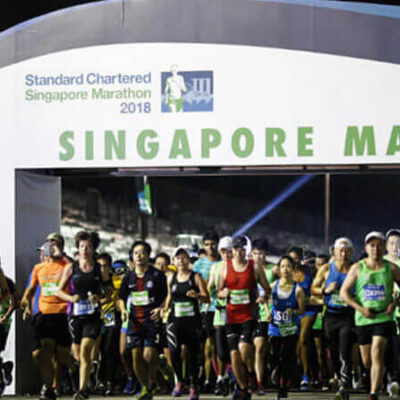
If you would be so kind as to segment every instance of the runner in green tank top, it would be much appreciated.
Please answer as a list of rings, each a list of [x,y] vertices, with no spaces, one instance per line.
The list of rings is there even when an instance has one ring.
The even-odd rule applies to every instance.
[[[267,352],[267,339],[268,331],[267,312],[266,308],[269,307],[270,312],[272,303],[270,302],[267,304],[258,304],[258,316],[256,329],[254,330],[253,337],[253,342],[255,349],[255,367],[257,383],[257,391],[259,395],[263,395],[265,391],[263,383],[265,373],[265,369]],[[270,285],[278,278],[279,268],[272,263],[266,263],[266,257],[268,253],[268,241],[265,239],[257,239],[253,241],[252,257],[255,264],[264,271],[267,280]],[[264,296],[265,294],[260,284],[258,288],[260,296]]]
[[[216,339],[217,367],[218,373],[215,391],[215,395],[223,395],[225,396],[229,394],[229,376],[225,369],[227,364],[229,361],[229,353],[226,340],[225,323],[226,325],[226,299],[216,298],[215,312],[213,322],[214,327],[216,331]],[[226,261],[232,258],[232,238],[229,236],[225,236],[219,240],[218,249],[222,261],[212,265],[210,273],[210,277],[208,283],[208,290],[211,297],[217,296],[218,286],[218,281],[221,267],[225,264]]]
[[[365,367],[370,370],[371,379],[371,386],[368,400],[377,400],[384,373],[384,357],[388,339],[394,331],[393,314],[397,302],[393,296],[393,282],[400,282],[400,269],[392,263],[383,259],[385,248],[385,236],[380,232],[372,231],[365,236],[365,250],[368,257],[359,261],[352,266],[340,290],[340,295],[344,301],[356,310],[355,320],[362,359]],[[355,297],[350,294],[355,287]]]
[[[391,350],[386,352],[386,363],[388,380],[387,391],[391,398],[395,397],[399,394],[400,388],[398,380],[399,371],[398,370],[399,365],[398,361],[399,351],[400,315],[400,309],[397,305],[394,315],[394,320],[397,330],[388,341],[387,348]],[[400,230],[396,229],[390,229],[386,234],[386,251],[387,253],[384,257],[384,259],[393,263],[398,267],[400,267],[400,261],[399,257],[400,247]],[[400,287],[396,284],[394,286],[395,296],[398,300],[400,296]]]

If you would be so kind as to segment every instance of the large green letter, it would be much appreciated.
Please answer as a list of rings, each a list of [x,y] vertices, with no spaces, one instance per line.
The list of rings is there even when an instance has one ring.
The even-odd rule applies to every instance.
[[[253,152],[254,146],[254,137],[251,131],[247,128],[242,127],[237,129],[233,134],[232,139],[232,149],[235,155],[241,158],[245,158],[249,156]],[[245,145],[243,149],[241,149],[240,142],[242,137],[246,138],[245,139]]]
[[[115,137],[113,131],[107,130],[105,132],[105,160],[111,160],[114,152],[118,160],[126,158],[126,134],[125,130],[118,130],[118,141]]]
[[[155,158],[157,156],[159,149],[159,143],[154,141],[146,141],[147,138],[154,139],[158,137],[157,133],[152,130],[144,130],[138,135],[137,142],[137,150],[140,157],[147,160]]]
[[[93,151],[94,144],[93,131],[86,131],[85,134],[85,156],[86,160],[93,160],[94,158],[94,149]]]
[[[74,138],[74,132],[72,131],[64,131],[60,136],[59,142],[61,146],[65,151],[64,153],[60,152],[59,157],[61,161],[68,161],[72,159],[75,153],[74,147],[72,141]]]
[[[284,150],[282,145],[286,139],[286,135],[284,130],[280,128],[266,128],[265,132],[266,134],[266,157],[273,157],[275,150],[278,157],[286,157],[286,154]]]
[[[359,129],[357,126],[348,126],[346,136],[344,156],[352,156],[355,148],[355,155],[360,156],[364,155],[366,149],[367,151],[367,155],[370,156],[376,155],[376,151],[374,134],[374,130],[373,126],[362,126],[361,138],[360,136]]]
[[[299,127],[298,130],[298,156],[313,156],[312,141],[312,137],[309,136],[313,134],[313,128],[311,127]]]
[[[174,138],[173,139],[169,156],[170,159],[174,159],[178,157],[178,156],[182,156],[184,158],[191,158],[191,154],[189,144],[188,142],[186,130],[175,130]]]
[[[387,155],[393,155],[397,152],[400,151],[400,126],[396,125],[394,125],[392,129],[391,135],[387,150]]]
[[[219,146],[221,142],[221,136],[220,132],[214,129],[202,129],[201,133],[202,135],[202,144],[201,157],[204,158],[210,158],[210,149],[215,148]]]

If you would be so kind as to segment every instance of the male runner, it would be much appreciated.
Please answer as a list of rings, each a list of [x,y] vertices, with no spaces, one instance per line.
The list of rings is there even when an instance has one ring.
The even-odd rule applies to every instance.
[[[365,367],[370,370],[371,389],[367,400],[377,400],[384,373],[384,356],[388,339],[394,332],[393,313],[397,303],[393,297],[393,282],[400,282],[400,269],[392,263],[383,259],[385,248],[385,237],[381,232],[373,231],[365,236],[365,250],[367,254],[367,258],[360,260],[352,266],[343,283],[340,291],[340,295],[346,303],[356,310],[355,321],[360,347],[361,356]],[[351,294],[355,288],[355,297]]]
[[[349,395],[348,391],[351,386],[351,366],[352,344],[352,331],[354,324],[354,310],[340,297],[339,292],[342,285],[351,267],[351,258],[353,249],[353,245],[350,239],[342,237],[337,239],[334,244],[333,257],[333,261],[320,267],[311,287],[311,294],[318,296],[324,296],[325,303],[327,307],[324,319],[324,329],[329,342],[334,372],[340,379],[340,385],[339,390],[335,397],[336,400],[349,400]]]
[[[204,350],[204,356],[205,360],[204,364],[205,372],[204,393],[211,393],[212,389],[210,380],[211,374],[212,363],[215,353],[215,340],[214,342],[215,331],[213,326],[216,298],[216,294],[211,297],[211,304],[202,303],[201,310],[203,330]],[[193,271],[200,274],[207,285],[208,284],[210,275],[211,267],[214,264],[219,260],[218,249],[218,245],[219,237],[217,233],[213,231],[208,231],[203,236],[203,245],[207,254],[206,257],[201,258],[194,263]]]
[[[251,394],[248,391],[248,380],[246,374],[246,368],[249,375],[253,372],[252,357],[252,335],[256,324],[255,315],[255,309],[258,305],[266,302],[266,297],[258,296],[257,283],[260,283],[265,292],[266,296],[270,294],[270,288],[264,272],[260,267],[255,266],[253,260],[246,260],[246,251],[249,251],[248,246],[248,239],[244,236],[239,236],[233,239],[233,258],[226,263],[220,270],[219,288],[218,297],[223,299],[227,297],[227,323],[226,327],[228,346],[230,353],[231,363],[239,388],[234,394],[233,400],[245,400],[251,398]]]
[[[268,324],[267,319],[267,312],[266,308],[270,305],[264,304],[259,304],[257,324],[253,334],[253,343],[255,347],[255,366],[258,394],[262,396],[265,392],[263,384],[265,366],[266,362],[267,348]],[[278,277],[279,273],[278,267],[272,263],[267,263],[266,258],[268,250],[268,241],[265,239],[258,239],[253,242],[252,249],[252,256],[255,266],[263,270],[270,286]],[[261,296],[265,296],[262,286],[259,284],[258,289]]]
[[[45,262],[36,265],[33,270],[30,286],[27,288],[21,301],[21,309],[29,314],[30,303],[36,291],[37,286],[40,285],[41,289],[39,300],[39,313],[35,320],[35,337],[39,340],[41,352],[39,359],[39,364],[42,377],[45,385],[42,390],[40,398],[44,400],[51,399],[55,399],[56,395],[52,386],[55,373],[54,369],[53,360],[54,355],[60,364],[65,366],[71,370],[73,366],[73,361],[70,354],[71,348],[71,337],[68,329],[67,310],[68,303],[57,296],[58,291],[62,274],[69,261],[63,255],[61,243],[55,240],[45,242],[45,251],[49,256]]]
[[[167,286],[165,274],[149,264],[149,259],[151,252],[151,247],[146,241],[135,241],[131,247],[129,254],[132,270],[124,276],[119,293],[119,306],[122,322],[129,318],[127,333],[126,348],[132,350],[133,365],[135,373],[142,385],[142,390],[137,400],[150,400],[155,393],[157,377],[160,316],[161,307],[167,296]],[[129,314],[127,309],[129,303]]]

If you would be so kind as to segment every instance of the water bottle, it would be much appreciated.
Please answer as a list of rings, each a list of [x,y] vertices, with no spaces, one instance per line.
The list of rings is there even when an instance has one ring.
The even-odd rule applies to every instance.
[[[99,306],[98,302],[94,303],[93,302],[93,307],[96,308],[100,307]],[[94,294],[90,291],[88,291],[87,294],[88,298]]]

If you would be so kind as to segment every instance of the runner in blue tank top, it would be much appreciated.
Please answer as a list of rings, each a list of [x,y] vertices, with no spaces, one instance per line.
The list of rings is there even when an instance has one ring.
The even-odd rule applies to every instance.
[[[351,266],[351,258],[353,247],[351,240],[342,236],[336,240],[334,244],[334,248],[333,261],[324,265],[320,268],[311,288],[311,294],[318,296],[323,296],[326,306],[326,313],[324,319],[324,330],[329,343],[334,373],[340,378],[340,385],[339,390],[336,394],[336,400],[345,400],[349,398],[348,390],[351,385],[351,376],[352,342],[354,322],[354,313],[352,308],[348,306],[340,296],[339,293],[341,287]]]
[[[280,384],[279,391],[276,399],[287,398],[287,394],[291,381],[296,363],[296,347],[298,332],[298,316],[305,312],[305,295],[299,284],[294,281],[293,274],[295,262],[290,256],[283,256],[278,265],[281,278],[273,283],[272,294],[272,314],[267,316],[270,321],[268,332],[270,337],[271,349],[271,362],[273,366],[275,378]]]

